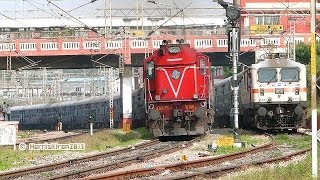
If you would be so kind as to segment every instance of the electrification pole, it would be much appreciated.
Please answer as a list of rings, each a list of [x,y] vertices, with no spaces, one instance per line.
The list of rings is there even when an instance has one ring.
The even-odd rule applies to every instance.
[[[316,42],[315,36],[316,37],[315,31],[316,23],[316,7],[315,0],[311,0],[310,12],[311,20],[311,98],[312,118],[312,174],[315,179],[317,179],[317,174],[318,172],[317,167],[318,163],[317,156],[317,110],[316,103],[317,105],[316,97],[317,99],[316,92],[316,44],[315,46]]]

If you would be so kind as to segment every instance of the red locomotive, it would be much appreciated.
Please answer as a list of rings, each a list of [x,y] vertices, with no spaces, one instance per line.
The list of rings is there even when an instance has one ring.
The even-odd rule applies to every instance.
[[[199,135],[205,134],[209,129],[213,121],[213,110],[211,109],[212,87],[212,83],[209,57],[202,53],[197,52],[187,44],[183,44],[181,39],[177,44],[170,44],[165,40],[159,49],[155,50],[153,54],[144,60],[144,77],[145,99],[147,118],[147,126],[155,137],[164,136]]]

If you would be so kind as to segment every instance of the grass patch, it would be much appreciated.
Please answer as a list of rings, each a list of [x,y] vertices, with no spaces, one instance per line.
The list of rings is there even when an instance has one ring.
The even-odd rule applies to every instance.
[[[242,174],[231,178],[238,180],[249,180],[253,179],[258,180],[266,180],[264,179],[273,180],[299,179],[306,180],[313,180],[311,172],[312,162],[311,153],[309,153],[306,158],[299,162],[295,162],[287,165],[287,166],[276,165],[272,167],[266,168],[258,168]],[[303,149],[307,148],[311,146],[311,136],[294,135],[280,134],[274,136],[276,143],[280,145],[287,145],[295,147],[295,149]],[[274,153],[273,156],[275,157],[280,156],[283,154]],[[320,150],[318,150],[318,158],[320,155]],[[319,168],[320,163],[318,163]],[[320,174],[320,171],[317,173]]]
[[[140,129],[135,129],[128,133],[124,133],[123,131],[118,129],[101,131],[96,133],[95,132],[93,136],[90,136],[90,134],[86,134],[72,138],[73,139],[67,139],[62,142],[66,143],[85,143],[85,150],[86,152],[95,151],[102,151],[106,150],[110,148],[115,148],[122,147],[134,144],[147,139],[152,139],[153,137],[151,133],[149,133],[147,129],[143,128],[138,128]]]
[[[152,134],[148,132],[145,128],[138,128],[140,129],[135,129],[130,132],[126,134],[119,129],[99,131],[92,136],[89,134],[85,134],[68,139],[57,141],[61,144],[74,143],[85,143],[85,151],[77,151],[80,152],[103,151],[113,148],[122,147],[135,144],[144,140],[153,138]],[[12,146],[0,146],[0,171],[2,171],[18,167],[24,166],[31,165],[35,159],[46,156],[64,153],[65,151],[30,151],[28,150],[24,151],[18,150],[14,151]],[[26,137],[25,133],[21,132]]]
[[[212,152],[214,156],[215,155],[222,155],[232,153],[234,153],[249,149],[255,146],[258,146],[266,143],[270,141],[270,140],[262,136],[254,136],[251,134],[246,134],[244,133],[240,135],[241,141],[245,143],[245,147],[243,148],[236,147],[232,146],[219,146],[215,152]],[[211,136],[206,136],[200,140],[205,142],[204,145],[194,147],[192,150],[195,151],[211,151],[208,147],[208,145],[215,141],[215,138],[209,137]],[[234,137],[230,134],[225,135],[227,136],[230,137]]]
[[[17,136],[18,137],[23,138],[21,139],[29,138],[33,136],[34,132],[28,131],[18,131]]]
[[[29,165],[31,165],[33,160],[38,157],[40,157],[50,155],[57,153],[59,152],[55,151],[27,151],[29,150],[24,151],[18,150],[14,151],[13,148],[13,146],[1,146],[0,149],[0,171],[7,170],[13,168]]]
[[[241,136],[240,134],[240,139],[245,143],[245,147],[244,148],[234,147],[233,146],[227,147],[229,146],[223,147],[218,147],[216,154],[220,155],[232,153],[238,152],[252,148],[254,146],[256,146],[269,142],[269,139],[263,138],[258,138],[257,136],[253,136],[250,134],[242,134]]]
[[[289,165],[284,167],[284,166],[277,165],[272,168],[265,168],[261,169],[261,168],[250,171],[238,176],[232,178],[232,179],[239,180],[249,180],[253,179],[258,180],[266,180],[264,179],[273,180],[284,180],[289,179],[293,180],[297,179],[302,180],[312,180],[312,171],[311,173],[312,162],[311,153],[309,153],[305,159],[300,162],[294,163],[289,164]],[[318,174],[320,174],[320,172],[319,167],[320,163],[318,163]],[[318,158],[320,154],[319,151],[318,151]]]
[[[286,145],[291,145],[299,149],[302,149],[307,148],[311,146],[311,136],[295,135],[291,135],[291,136],[284,134],[280,134],[275,136],[274,137],[277,144]]]

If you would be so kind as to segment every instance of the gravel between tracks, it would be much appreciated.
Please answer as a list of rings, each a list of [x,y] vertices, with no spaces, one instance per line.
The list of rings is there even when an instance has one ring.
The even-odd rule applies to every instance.
[[[207,145],[218,137],[224,134],[228,134],[228,129],[222,129],[220,130],[215,132],[215,134],[209,134],[204,137],[200,142],[194,142],[192,146],[185,148],[183,148],[179,151],[168,154],[163,155],[157,158],[147,160],[137,164],[133,164],[130,166],[128,166],[109,172],[112,173],[141,168],[146,168],[156,166],[171,164],[176,163],[183,162],[182,157],[184,155],[186,156],[187,160],[187,161],[191,161],[200,159],[205,158],[217,156],[213,153],[208,151],[207,149]],[[256,135],[255,138],[260,139],[266,139],[266,136],[258,135]]]

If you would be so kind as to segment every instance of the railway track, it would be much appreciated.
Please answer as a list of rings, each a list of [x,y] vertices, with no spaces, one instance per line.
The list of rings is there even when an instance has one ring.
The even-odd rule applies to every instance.
[[[26,144],[35,143],[39,143],[50,142],[54,141],[67,139],[79,136],[84,134],[88,134],[90,132],[86,132],[82,131],[82,132],[75,134],[64,136],[51,138],[38,140],[33,140],[23,141],[23,140],[19,142],[16,143],[16,145],[18,145],[22,143]]]
[[[286,161],[291,159],[292,157],[304,154],[309,151],[311,150],[311,148],[307,148],[290,154],[270,159],[264,159],[256,161],[246,163],[242,164],[231,165],[229,166],[217,168],[210,168],[206,170],[200,170],[197,172],[193,172],[188,174],[170,175],[165,178],[161,178],[164,180],[172,180],[187,179],[191,179],[203,177],[209,177],[209,179],[214,178],[218,178],[216,177],[222,176],[231,171],[239,170],[241,169],[245,169],[251,166],[255,166],[267,164],[274,163],[281,161]]]
[[[127,148],[85,157],[81,158],[68,160],[46,165],[23,169],[0,174],[0,177],[7,179],[17,178],[20,179],[70,179],[83,177],[91,175],[94,173],[98,173],[105,172],[119,168],[148,159],[167,153],[173,152],[178,150],[187,142],[161,142],[157,140],[149,142]],[[192,140],[189,142],[191,143],[196,141],[200,138],[196,138]]]
[[[247,168],[247,167],[288,160],[295,156],[303,154],[311,150],[310,148],[290,153],[283,153],[286,155],[275,155],[280,153],[282,148],[284,148],[283,152],[286,152],[285,147],[279,146],[272,142],[267,144],[244,151],[236,153],[221,156],[217,157],[209,158],[186,162],[167,165],[155,166],[151,168],[144,168],[105,174],[84,178],[82,178],[86,180],[91,179],[133,179],[137,178],[154,179],[166,179],[170,180],[175,179],[196,179],[200,177],[209,177],[208,179],[219,177],[228,172],[241,169]]]
[[[148,142],[134,146],[112,151],[106,152],[101,153],[89,156],[87,156],[79,158],[67,160],[54,163],[36,166],[28,168],[25,168],[17,170],[6,172],[0,173],[0,178],[3,179],[10,179],[28,175],[33,174],[38,174],[41,172],[48,172],[50,171],[64,168],[83,163],[91,161],[94,161],[100,158],[103,158],[115,156],[124,153],[126,153],[133,150],[133,149],[138,150],[159,143],[159,141],[158,140],[154,140],[149,142]]]
[[[123,167],[128,166],[134,163],[138,163],[142,161],[160,156],[167,153],[171,153],[179,150],[182,148],[188,147],[188,145],[190,145],[194,142],[199,140],[201,138],[196,138],[186,143],[185,141],[176,143],[178,142],[160,143],[162,145],[156,149],[154,148],[149,150],[143,153],[140,149],[138,153],[138,154],[133,156],[129,155],[125,158],[119,158],[111,163],[109,162],[105,164],[97,165],[93,166],[89,168],[84,168],[76,171],[72,171],[65,173],[53,176],[51,176],[46,179],[70,179],[79,178],[92,175],[92,174],[101,173],[105,173],[112,170],[118,169]]]

